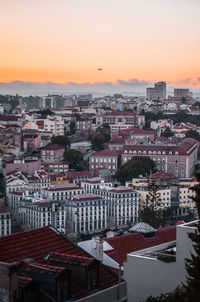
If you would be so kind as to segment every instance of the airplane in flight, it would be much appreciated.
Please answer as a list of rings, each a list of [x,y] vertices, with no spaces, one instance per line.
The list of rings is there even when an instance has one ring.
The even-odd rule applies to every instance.
[[[103,70],[103,68],[99,68],[96,70],[101,71]]]

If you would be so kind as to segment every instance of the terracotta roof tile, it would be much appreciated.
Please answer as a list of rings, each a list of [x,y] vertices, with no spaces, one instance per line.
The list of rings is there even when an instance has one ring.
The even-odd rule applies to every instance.
[[[176,227],[175,225],[173,226],[165,227],[157,229],[157,231],[153,237],[149,237],[149,238],[146,237],[140,233],[133,233],[125,235],[117,236],[111,238],[107,238],[106,241],[110,244],[113,249],[104,252],[118,263],[123,264],[123,263],[126,259],[126,255],[132,252],[138,251],[147,248],[161,244],[177,240],[176,239]]]
[[[99,157],[103,156],[103,157],[107,156],[110,157],[114,156],[112,157],[116,157],[120,154],[116,151],[113,151],[109,149],[105,149],[101,151],[95,153],[90,156],[91,158],[94,157]]]

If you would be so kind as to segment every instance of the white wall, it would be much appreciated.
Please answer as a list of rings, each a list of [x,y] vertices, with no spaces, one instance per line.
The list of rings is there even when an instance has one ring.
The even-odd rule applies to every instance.
[[[185,258],[189,258],[190,254],[190,251],[193,251],[192,243],[187,234],[189,232],[194,232],[194,228],[186,226],[189,224],[182,225],[177,226],[176,258],[176,262],[167,263],[152,257],[142,256],[146,253],[142,252],[132,253],[127,255],[127,262],[124,263],[124,279],[127,281],[128,301],[133,302],[131,301],[138,302],[146,300],[148,296],[158,296],[162,293],[166,293],[172,291],[179,285],[186,280],[185,262]],[[145,252],[150,251],[148,252],[159,250],[158,245],[157,248],[146,249]]]

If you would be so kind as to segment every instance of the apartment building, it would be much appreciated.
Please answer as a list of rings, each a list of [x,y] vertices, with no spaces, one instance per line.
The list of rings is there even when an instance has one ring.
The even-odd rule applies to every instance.
[[[157,193],[159,197],[159,201],[160,205],[159,208],[163,209],[167,208],[171,206],[171,189],[169,188],[160,188],[162,189],[158,189]],[[148,189],[145,189],[141,190],[134,190],[138,193],[139,197],[139,205],[142,206],[145,204],[147,196],[149,193]]]
[[[102,185],[107,185],[105,186],[113,187],[113,183],[110,181],[105,181],[100,177],[95,177],[88,179],[82,182],[81,181],[81,186],[87,194],[88,193],[94,193],[98,188],[99,190],[101,186],[102,188]]]
[[[83,131],[92,130],[93,128],[92,119],[79,119],[81,120],[76,120],[75,125],[77,131]]]
[[[19,219],[31,229],[47,226],[51,225],[52,226],[59,231],[65,233],[66,215],[65,206],[63,202],[59,202],[50,200],[49,199],[45,199],[35,202],[23,202],[19,209]]]
[[[130,124],[134,127],[136,127],[138,126],[137,115],[137,111],[130,112],[128,111],[114,111],[110,112],[107,112],[103,114],[103,117],[102,122],[108,124]]]
[[[159,99],[165,99],[166,97],[166,83],[164,82],[158,82],[154,84],[154,87],[150,87],[146,89],[146,95],[147,99],[152,99],[150,100]]]
[[[62,201],[77,195],[84,193],[84,190],[79,186],[75,184],[69,184],[65,183],[67,184],[57,184],[47,189],[44,189],[42,192],[42,196],[49,199],[57,201]]]
[[[91,155],[89,161],[89,167],[91,175],[94,175],[94,170],[102,169],[106,169],[110,171],[112,175],[117,171],[118,165],[118,158],[119,154],[117,151],[113,151],[108,149],[104,149],[104,150],[98,152]]]
[[[62,117],[58,116],[54,116],[54,117],[44,119],[43,121],[44,123],[44,130],[48,132],[52,132],[54,136],[64,135],[64,121]]]
[[[150,144],[152,145],[129,145],[125,146],[122,150],[121,159],[121,163],[124,164],[130,159],[134,156],[147,156],[154,160],[157,168],[160,171],[173,174],[177,177],[182,178],[186,178],[191,176],[194,170],[195,165],[197,160],[197,154],[199,146],[197,141],[191,138],[187,138],[176,144],[156,145]]]
[[[126,226],[137,222],[138,220],[139,195],[137,191],[131,189],[123,186],[121,186],[114,188],[113,188],[109,186],[103,185],[98,188],[99,189],[94,190],[95,193],[103,197],[107,203],[108,223],[108,227],[114,227],[114,228]]]
[[[63,159],[63,155],[65,150],[64,147],[54,144],[52,144],[45,147],[41,148],[40,153],[41,160],[45,162],[50,162],[61,161]]]
[[[195,192],[192,190],[191,189],[193,186],[197,184],[197,181],[191,178],[189,179],[180,179],[179,184],[179,207],[185,208],[188,207],[191,209],[193,209],[197,206],[196,205],[193,199],[191,199],[195,196]]]
[[[67,162],[63,162],[57,161],[59,162],[42,162],[41,164],[41,168],[45,170],[49,175],[59,174],[62,173],[66,174],[68,172],[69,168],[69,164]]]
[[[0,209],[0,237],[7,235],[10,235],[11,233],[11,214],[9,212],[5,212]]]
[[[106,229],[107,225],[107,203],[104,198],[95,194],[89,193],[81,194],[75,195],[65,201],[66,206],[67,218],[67,230],[70,232],[82,232],[80,233],[102,231],[100,230]]]

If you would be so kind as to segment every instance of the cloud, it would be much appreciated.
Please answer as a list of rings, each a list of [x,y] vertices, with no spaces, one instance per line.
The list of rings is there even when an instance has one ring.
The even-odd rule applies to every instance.
[[[30,95],[36,95],[43,96],[49,94],[70,94],[75,93],[79,94],[84,93],[111,94],[119,92],[122,93],[141,93],[145,94],[145,88],[153,83],[142,80],[141,82],[139,79],[131,79],[127,81],[121,80],[117,80],[115,83],[107,81],[103,82],[85,83],[80,84],[75,82],[68,82],[63,84],[50,82],[41,83],[33,82],[14,81],[9,83],[0,82],[0,94],[18,94],[23,96]]]
[[[174,84],[180,85],[191,84],[193,80],[191,78],[187,78],[185,79],[181,79],[175,82]]]
[[[117,85],[128,86],[134,86],[132,85],[143,86],[151,85],[153,84],[152,82],[148,82],[143,80],[135,79],[131,79],[127,81],[119,80],[116,81]]]
[[[91,93],[95,96],[99,96],[108,94],[121,93],[125,95],[146,95],[146,87],[153,87],[153,81],[140,80],[135,78],[126,81],[118,79],[115,83],[108,81],[102,82],[86,83],[88,82],[83,83],[69,82],[63,84],[59,83],[47,82],[43,83],[37,82],[31,82],[15,81],[8,83],[0,82],[0,94],[11,94],[9,95],[18,94],[24,96],[33,95],[44,96],[50,94],[61,94],[66,95],[75,93],[76,94],[82,94]],[[176,82],[166,81],[168,85],[168,92],[173,91],[173,86],[181,86],[186,85],[186,87],[199,86],[194,81],[189,78],[185,79],[182,79]],[[197,79],[200,81],[200,78]]]

